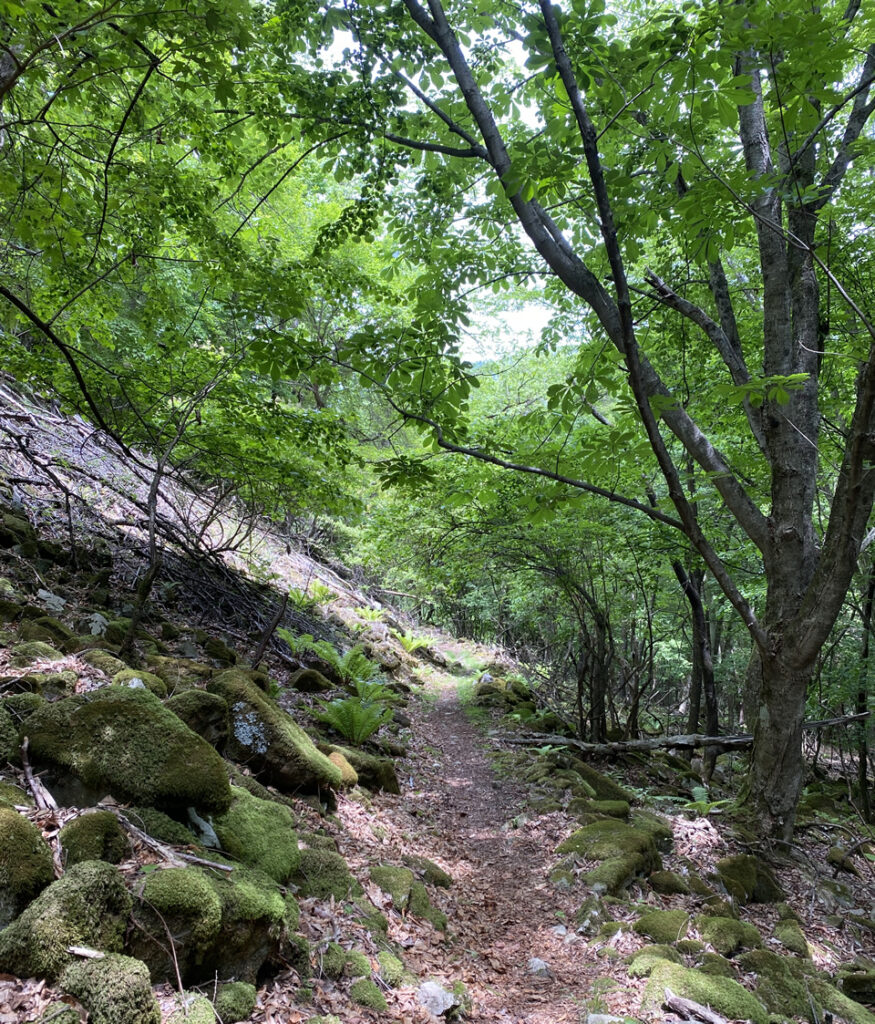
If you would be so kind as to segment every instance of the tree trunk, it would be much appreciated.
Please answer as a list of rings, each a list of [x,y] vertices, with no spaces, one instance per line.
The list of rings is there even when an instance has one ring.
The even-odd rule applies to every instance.
[[[866,712],[868,706],[868,672],[873,610],[875,599],[875,566],[870,568],[863,612],[863,639],[860,660],[860,669],[856,702],[856,713]],[[868,782],[868,747],[867,736],[868,722],[864,719],[860,725],[860,736],[858,746],[858,782],[861,814],[866,822],[872,822],[873,818]]]

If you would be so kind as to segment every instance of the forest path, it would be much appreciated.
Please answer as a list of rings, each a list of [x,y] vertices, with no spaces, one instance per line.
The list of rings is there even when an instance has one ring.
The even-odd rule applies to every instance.
[[[457,679],[436,672],[429,686],[431,699],[412,702],[407,711],[413,720],[413,742],[400,797],[377,797],[370,809],[351,801],[342,802],[340,816],[357,849],[342,851],[353,861],[356,853],[372,862],[399,863],[405,852],[429,857],[453,876],[451,889],[431,889],[434,900],[449,917],[446,937],[419,921],[392,914],[390,937],[405,946],[405,964],[420,977],[464,982],[475,1004],[467,1019],[515,1024],[586,1024],[588,1013],[609,1011],[611,1000],[603,978],[608,968],[575,932],[573,920],[582,896],[559,891],[548,880],[556,846],[577,824],[561,812],[533,816],[524,809],[528,793],[525,783],[497,775],[485,752],[483,735],[469,720],[459,699]],[[528,963],[534,956],[549,964],[549,977],[533,976]]]

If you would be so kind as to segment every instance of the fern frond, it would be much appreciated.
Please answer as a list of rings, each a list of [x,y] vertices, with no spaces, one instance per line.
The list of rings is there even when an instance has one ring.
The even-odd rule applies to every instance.
[[[329,726],[352,743],[359,745],[392,718],[392,710],[377,703],[367,703],[355,696],[321,703],[321,711],[315,712],[315,717]]]

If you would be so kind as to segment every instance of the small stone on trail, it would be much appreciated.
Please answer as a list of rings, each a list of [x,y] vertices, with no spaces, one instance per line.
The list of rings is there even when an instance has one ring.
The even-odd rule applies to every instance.
[[[608,1014],[598,1013],[591,1013],[587,1015],[586,1024],[616,1024],[616,1022],[622,1022],[624,1018]]]
[[[456,1005],[456,999],[452,992],[448,991],[436,982],[428,981],[420,986],[417,995],[419,1003],[436,1016],[442,1015]]]
[[[533,957],[528,962],[528,969],[529,973],[537,977],[544,978],[553,978],[553,975],[548,964],[539,958]]]

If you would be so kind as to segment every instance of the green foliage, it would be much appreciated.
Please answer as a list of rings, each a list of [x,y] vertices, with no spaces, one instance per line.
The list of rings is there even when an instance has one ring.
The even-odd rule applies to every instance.
[[[363,701],[355,696],[322,703],[320,711],[315,712],[315,717],[326,724],[355,745],[360,745],[392,718],[392,711],[381,704]]]
[[[375,608],[363,606],[354,608],[355,613],[362,619],[368,621],[381,621],[384,614],[383,610]]]
[[[418,650],[429,646],[430,642],[428,638],[417,636],[409,630],[403,633],[394,629],[392,633],[408,653],[413,653]]]
[[[357,645],[341,656],[328,641],[316,640],[309,633],[297,636],[284,628],[280,628],[276,631],[286,642],[294,654],[303,655],[312,655],[329,664],[344,685],[354,685],[358,682],[368,682],[380,673],[379,666],[366,657],[361,646]]]
[[[306,590],[302,590],[291,586],[288,591],[290,604],[297,610],[301,612],[308,612],[314,610],[318,605],[318,601]]]

